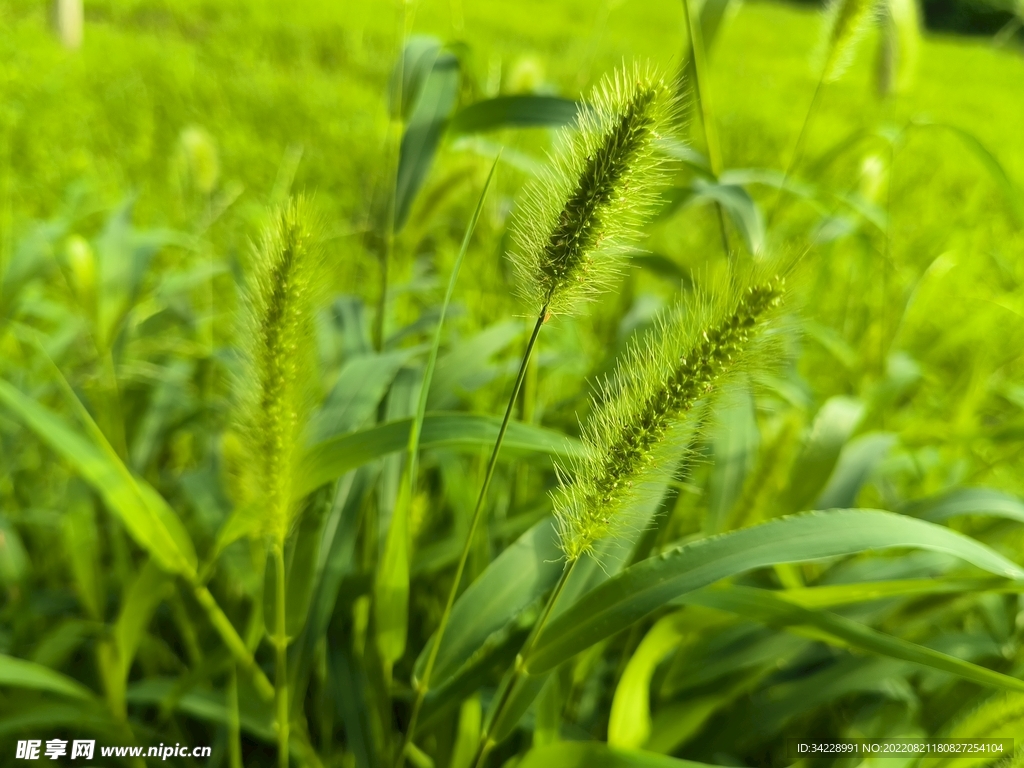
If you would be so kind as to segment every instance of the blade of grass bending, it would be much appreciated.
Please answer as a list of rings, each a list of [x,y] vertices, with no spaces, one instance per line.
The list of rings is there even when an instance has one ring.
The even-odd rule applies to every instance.
[[[93,692],[77,681],[40,664],[0,653],[0,686],[50,692],[95,704],[97,700]]]
[[[408,528],[408,513],[415,489],[418,453],[431,382],[436,364],[445,318],[469,244],[480,216],[485,199],[500,158],[500,152],[491,167],[471,218],[468,224],[450,277],[434,337],[428,357],[420,390],[415,417],[410,430],[407,445],[406,481],[402,485],[390,527],[381,564],[377,571],[377,582],[375,586],[375,607],[377,611],[378,645],[387,663],[393,663],[405,650],[408,615],[409,574]],[[418,695],[412,718],[398,754],[399,766],[404,762],[405,749],[411,742],[411,736],[423,695]]]
[[[164,570],[191,578],[195,577],[197,562],[194,546],[185,528],[166,502],[148,483],[134,476],[80,400],[57,366],[46,352],[40,339],[34,336],[34,342],[48,364],[58,384],[85,430],[86,437],[79,435],[55,414],[5,382],[1,382],[0,397],[34,432],[56,452],[64,457],[93,487],[122,522],[136,541],[147,549]]]
[[[118,516],[136,541],[149,552],[165,571],[183,576],[193,588],[196,597],[227,646],[253,677],[257,690],[264,696],[273,689],[231,623],[199,578],[194,548],[186,530],[162,496],[142,479],[136,478],[122,462],[60,372],[54,365],[58,381],[87,430],[92,442],[78,434],[52,412],[39,405],[0,379],[0,401],[20,416],[33,431],[57,453],[64,457]]]
[[[979,542],[941,526],[887,512],[858,509],[808,513],[784,517],[768,523],[700,540],[636,564],[596,587],[553,620],[529,654],[524,654],[524,665],[531,675],[545,672],[584,649],[684,595],[732,575],[780,563],[794,563],[873,550],[906,547],[948,553],[998,576],[1024,581],[1024,569]]]

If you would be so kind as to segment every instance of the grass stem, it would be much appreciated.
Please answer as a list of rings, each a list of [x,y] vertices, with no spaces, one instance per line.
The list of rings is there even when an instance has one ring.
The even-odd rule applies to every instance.
[[[690,38],[694,77],[694,88],[699,106],[699,116],[707,147],[709,164],[716,182],[723,169],[720,142],[715,121],[710,91],[708,65],[702,32],[699,22],[692,14],[689,0],[682,0]],[[727,258],[731,258],[731,253],[724,211],[720,202],[715,201],[715,205],[724,252]]]
[[[818,80],[807,111],[805,115],[790,159],[784,172],[775,201],[766,222],[766,231],[770,228],[781,205],[789,178],[796,169],[802,157],[803,150],[812,117],[818,107],[825,80],[825,72],[824,70]]]
[[[273,554],[275,559],[276,593],[275,626],[274,645],[276,650],[275,671],[275,685],[277,718],[278,760],[279,768],[288,768],[289,759],[288,755],[289,735],[288,688],[286,607],[286,587],[284,550],[283,543],[275,542]]]
[[[533,647],[549,619],[560,596],[578,561],[573,560],[566,563],[561,575],[550,595],[540,616],[534,626],[527,640],[517,656],[513,670],[507,684],[502,686],[497,704],[480,739],[474,764],[475,768],[482,768],[489,754],[498,743],[494,738],[495,725],[499,723],[506,707],[518,684],[526,674],[524,661]]]
[[[229,762],[230,768],[243,768],[240,738],[241,734],[237,684],[237,669],[233,664],[231,672],[228,691],[229,723],[228,733],[229,749]]]
[[[237,632],[212,595],[206,587],[200,584],[193,584],[193,593],[199,603],[205,611],[212,624],[233,655],[245,670],[251,674],[257,691],[262,698],[269,700],[274,697],[274,688],[265,675],[255,662],[253,655]]]
[[[477,500],[446,603],[421,679],[416,684],[416,694],[410,718],[396,762],[397,768],[403,768],[407,747],[412,743],[419,714],[425,697],[429,689],[430,680],[459,589],[477,528],[481,520],[485,502],[505,434],[527,371],[541,329],[548,316],[548,308],[546,304],[540,311],[520,365],[499,431],[486,468],[483,483]]]

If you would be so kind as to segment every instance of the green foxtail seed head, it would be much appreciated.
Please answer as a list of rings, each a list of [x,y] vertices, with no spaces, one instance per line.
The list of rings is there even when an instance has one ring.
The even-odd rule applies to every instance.
[[[245,455],[240,467],[240,503],[249,504],[257,521],[252,530],[283,543],[297,508],[292,499],[292,479],[303,442],[303,431],[317,391],[316,351],[313,322],[323,285],[323,256],[318,222],[301,196],[276,213],[254,252],[251,274],[246,289],[241,337],[244,341],[245,365],[241,381],[239,431]]]
[[[618,270],[623,254],[650,214],[656,199],[655,193],[664,176],[664,158],[656,152],[656,141],[671,128],[678,104],[673,85],[643,66],[620,69],[602,80],[592,94],[586,109],[581,109],[576,129],[564,129],[562,149],[552,157],[550,167],[526,189],[523,200],[517,207],[513,226],[514,248],[510,256],[516,272],[521,296],[536,310],[546,307],[549,313],[570,313],[608,287]]]
[[[917,0],[886,0],[882,4],[882,20],[876,64],[876,79],[879,95],[885,97],[895,93],[905,92],[913,83],[919,52],[921,32]]]
[[[822,78],[824,82],[833,82],[840,78],[852,61],[856,48],[865,34],[870,23],[874,17],[877,0],[830,0],[826,8]]]
[[[723,379],[746,361],[783,295],[783,279],[773,278],[740,282],[734,279],[721,297],[712,296],[677,305],[662,317],[651,341],[633,344],[600,394],[601,402],[583,430],[584,456],[559,473],[564,480],[554,499],[561,545],[569,562],[592,550],[595,542],[631,527],[630,514],[644,488],[665,475],[679,454],[676,438],[687,425],[694,410],[707,401],[721,385]]]

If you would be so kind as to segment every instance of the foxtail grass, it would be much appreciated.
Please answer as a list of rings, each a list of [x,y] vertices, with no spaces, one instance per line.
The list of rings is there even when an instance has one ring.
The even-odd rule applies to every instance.
[[[580,459],[560,468],[560,486],[553,499],[560,543],[565,556],[565,567],[517,659],[515,667],[503,684],[479,745],[476,766],[482,767],[490,750],[496,745],[495,732],[514,690],[527,672],[521,665],[555,609],[558,599],[579,560],[608,538],[638,530],[637,504],[656,481],[668,479],[685,444],[683,438],[697,411],[706,407],[731,374],[750,366],[763,346],[760,342],[785,294],[782,276],[732,277],[726,286],[674,307],[661,319],[652,340],[634,344],[609,380],[597,391],[594,414],[584,428],[582,438],[585,449]]]
[[[293,497],[293,480],[306,424],[316,398],[316,351],[313,322],[323,286],[323,257],[319,225],[308,204],[301,196],[276,213],[254,253],[251,276],[246,288],[241,336],[246,341],[244,371],[240,380],[239,425],[245,456],[241,466],[239,502],[252,510],[252,532],[269,543],[275,574],[274,628],[272,642],[276,650],[275,681],[279,765],[287,767],[289,738],[285,559],[284,544],[300,509]]]
[[[632,524],[628,511],[651,480],[661,479],[679,446],[671,434],[719,387],[722,378],[744,364],[752,349],[752,340],[760,332],[763,318],[780,303],[783,289],[780,277],[740,288],[738,297],[729,307],[708,297],[676,306],[659,323],[654,341],[632,346],[614,376],[600,388],[602,403],[584,429],[583,439],[587,449],[581,458],[561,472],[572,480],[563,483],[554,502],[562,548],[569,563],[592,551],[595,542],[622,532]]]
[[[875,15],[877,0],[831,0],[826,7],[821,59],[822,63],[821,78],[826,83],[834,82],[841,78],[852,62],[857,49]]]
[[[510,255],[517,279],[518,293],[536,318],[489,458],[443,614],[422,677],[413,681],[416,692],[413,714],[396,761],[400,767],[415,735],[416,715],[429,688],[430,678],[480,521],[503,440],[542,328],[553,314],[577,314],[593,299],[610,288],[617,276],[629,246],[639,236],[657,201],[657,190],[665,180],[665,159],[657,153],[657,142],[673,125],[678,102],[673,85],[649,68],[636,65],[618,70],[598,83],[575,126],[562,131],[559,151],[551,159],[551,167],[527,188],[513,220],[514,248]]]
[[[519,292],[527,306],[546,309],[549,314],[571,314],[581,311],[585,303],[610,288],[623,265],[623,255],[640,234],[651,213],[666,171],[664,158],[656,151],[657,140],[671,128],[679,103],[672,84],[646,67],[636,65],[619,69],[599,83],[580,112],[576,129],[567,129],[562,135],[564,149],[551,158],[550,167],[526,189],[513,223],[514,247],[510,255],[518,280]]]

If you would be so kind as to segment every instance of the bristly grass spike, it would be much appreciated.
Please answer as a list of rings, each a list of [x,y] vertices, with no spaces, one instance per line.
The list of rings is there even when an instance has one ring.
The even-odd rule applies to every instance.
[[[595,543],[634,525],[631,513],[645,488],[671,471],[684,448],[674,436],[680,434],[680,427],[693,423],[692,414],[722,386],[724,379],[747,365],[761,346],[757,343],[784,296],[784,278],[775,276],[733,277],[725,290],[706,291],[692,300],[678,303],[662,317],[652,337],[632,346],[612,376],[600,387],[593,415],[582,431],[586,452],[570,466],[560,468],[560,487],[554,499],[562,549],[570,562],[593,550]]]
[[[562,136],[566,149],[553,155],[548,169],[529,185],[516,211],[513,225],[514,247],[510,255],[516,273],[520,296],[535,311],[546,308],[547,314],[570,314],[580,311],[583,304],[609,288],[620,270],[623,254],[639,236],[657,201],[657,191],[666,178],[666,157],[657,150],[658,140],[671,130],[680,107],[674,83],[647,66],[634,64],[620,68],[597,84],[585,106],[580,109],[576,126],[565,129]]]
[[[280,543],[286,538],[296,512],[291,486],[294,464],[299,455],[306,421],[318,394],[313,388],[318,380],[313,320],[324,284],[321,227],[307,200],[298,196],[277,212],[254,251],[251,277],[246,288],[241,332],[245,364],[239,387],[239,430],[244,444],[239,487],[246,500],[257,501],[255,531]]]
[[[821,77],[824,82],[834,82],[842,76],[852,61],[856,49],[876,15],[877,0],[830,0],[826,7],[823,46],[823,65]]]

